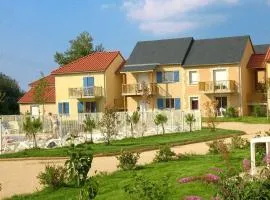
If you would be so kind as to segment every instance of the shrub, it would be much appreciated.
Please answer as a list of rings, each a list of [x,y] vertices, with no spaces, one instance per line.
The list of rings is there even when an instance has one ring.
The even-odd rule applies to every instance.
[[[41,185],[47,186],[52,188],[55,189],[60,187],[64,185],[67,177],[67,170],[65,167],[59,166],[50,165],[46,165],[45,167],[45,171],[44,172],[40,172],[38,176],[37,177],[39,180]]]
[[[84,130],[85,132],[89,132],[90,134],[91,140],[90,138],[90,143],[93,143],[93,136],[92,138],[93,133],[93,129],[96,128],[96,124],[94,119],[93,119],[89,116],[87,116],[85,120],[83,122]]]
[[[86,181],[87,175],[91,167],[92,162],[93,158],[93,154],[92,151],[82,151],[81,149],[77,149],[74,147],[67,153],[69,154],[69,158],[65,163],[65,164],[67,167],[68,172],[70,181],[75,182],[76,186],[80,186],[84,185],[85,181]]]
[[[231,149],[242,149],[246,148],[249,144],[247,139],[243,138],[240,136],[234,136],[233,138],[232,136],[231,143]]]
[[[227,145],[226,145],[224,140],[215,140],[211,142],[206,143],[208,144],[207,145],[209,148],[209,152],[214,154],[218,154],[222,152],[220,151],[225,151],[221,149],[226,148],[228,149]]]
[[[189,126],[190,132],[192,132],[192,126],[194,122],[196,122],[195,116],[193,114],[189,113],[186,115],[185,116],[185,120],[186,122]]]
[[[229,118],[233,118],[238,117],[238,113],[236,109],[235,108],[231,106],[232,107],[228,107],[224,114],[225,117]]]
[[[99,189],[99,185],[97,181],[93,178],[90,178],[86,180],[85,184],[81,190],[80,192],[80,196],[79,200],[91,200],[95,199],[95,198],[97,194]]]
[[[253,115],[256,117],[265,117],[266,115],[266,109],[262,106],[258,105],[255,105],[253,108]]]
[[[170,187],[168,183],[168,179],[169,178],[165,177],[161,180],[155,181],[153,181],[141,176],[136,176],[135,179],[134,183],[129,185],[125,186],[125,192],[131,197],[127,199],[138,200],[168,200],[169,198],[169,189]]]
[[[154,160],[156,162],[167,162],[173,160],[174,160],[174,159],[176,155],[173,151],[172,152],[170,148],[167,144],[166,146],[161,147],[158,152],[157,152],[155,157]]]
[[[122,151],[120,155],[116,157],[118,159],[119,163],[118,167],[124,170],[130,170],[135,168],[138,160],[140,156],[139,157],[139,153],[135,153]]]
[[[154,120],[154,122],[157,126],[160,125],[162,126],[162,131],[164,135],[165,133],[165,129],[164,124],[167,123],[168,119],[168,117],[166,115],[162,114],[157,114]]]
[[[207,101],[204,105],[204,109],[205,113],[206,121],[208,128],[212,130],[210,131],[216,131],[217,122],[216,120],[217,116],[216,114],[218,102],[216,101]]]
[[[36,118],[31,118],[30,116],[26,116],[25,121],[23,123],[23,129],[26,133],[26,136],[30,138],[32,138],[34,146],[34,148],[37,148],[37,144],[36,137],[37,132],[42,130],[42,123],[40,119],[41,118],[34,119]]]

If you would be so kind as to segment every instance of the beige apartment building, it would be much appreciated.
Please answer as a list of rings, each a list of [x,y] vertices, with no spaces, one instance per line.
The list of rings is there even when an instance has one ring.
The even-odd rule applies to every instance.
[[[217,114],[222,116],[222,111],[231,106],[237,109],[240,115],[250,115],[254,105],[267,106],[267,97],[265,87],[267,78],[266,73],[266,66],[269,59],[269,45],[262,45],[254,46],[249,36],[239,36],[237,37],[232,37],[196,40],[193,38],[181,38],[164,40],[148,41],[138,42],[122,70],[123,77],[122,94],[124,98],[125,108],[130,111],[155,109],[201,110],[203,114],[203,107],[205,103],[210,100],[218,100],[218,105]],[[145,86],[148,86],[149,101],[145,101],[143,93]]]

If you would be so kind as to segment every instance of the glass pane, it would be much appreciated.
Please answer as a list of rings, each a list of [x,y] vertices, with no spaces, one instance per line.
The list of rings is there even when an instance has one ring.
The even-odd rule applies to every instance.
[[[174,80],[174,73],[172,72],[164,72],[164,81],[167,82],[173,82]]]

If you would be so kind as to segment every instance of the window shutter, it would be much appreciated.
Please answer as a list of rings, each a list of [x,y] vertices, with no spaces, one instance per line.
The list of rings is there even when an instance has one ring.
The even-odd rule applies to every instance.
[[[83,102],[78,102],[78,113],[83,113]]]
[[[179,71],[174,71],[174,82],[179,82]]]
[[[89,77],[83,77],[83,87],[87,87],[88,86],[87,83],[87,78]]]
[[[157,99],[157,105],[158,109],[162,110],[164,107],[163,103],[164,103],[163,99],[161,98],[159,99]]]
[[[88,77],[87,80],[87,86],[90,87],[94,86],[94,77]]]
[[[65,103],[65,114],[69,114],[69,103]]]
[[[180,98],[175,98],[175,108],[176,110],[180,110],[181,108],[181,103]]]
[[[61,114],[63,113],[63,110],[62,103],[58,103],[58,113]]]
[[[157,83],[162,83],[162,72],[158,72],[156,73]]]

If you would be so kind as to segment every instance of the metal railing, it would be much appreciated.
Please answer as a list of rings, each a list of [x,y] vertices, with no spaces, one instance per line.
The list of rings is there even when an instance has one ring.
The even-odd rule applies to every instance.
[[[98,86],[93,86],[91,87],[74,88],[69,88],[69,97],[72,98],[86,98],[95,97],[99,97],[103,96],[103,88]]]
[[[237,89],[236,82],[233,80],[225,80],[223,81],[215,81],[203,82],[199,82],[199,90],[205,93],[232,93],[237,91]]]
[[[149,94],[153,95],[157,94],[158,90],[157,84],[155,83],[151,83],[143,84],[137,83],[139,84],[122,84],[122,95],[143,95],[144,91],[148,92]]]

